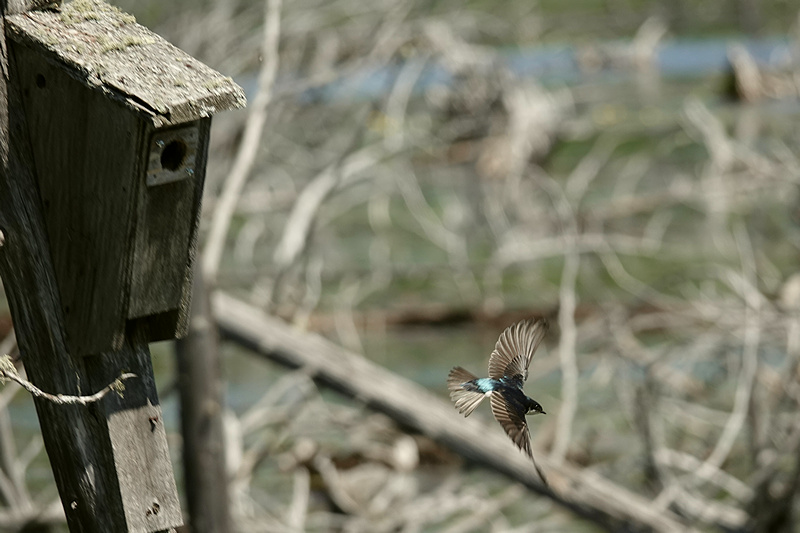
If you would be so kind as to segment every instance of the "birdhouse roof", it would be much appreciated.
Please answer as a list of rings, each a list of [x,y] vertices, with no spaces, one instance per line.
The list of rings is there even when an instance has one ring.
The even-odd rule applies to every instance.
[[[106,92],[110,97],[120,99],[129,106],[151,119],[156,126],[178,124],[210,116],[219,111],[244,107],[246,103],[244,92],[232,79],[223,75],[200,62],[141,25],[136,23],[134,17],[100,0],[75,0],[56,9],[45,11],[32,11],[7,17],[6,32],[11,39],[40,50],[64,65],[73,76],[92,88]]]

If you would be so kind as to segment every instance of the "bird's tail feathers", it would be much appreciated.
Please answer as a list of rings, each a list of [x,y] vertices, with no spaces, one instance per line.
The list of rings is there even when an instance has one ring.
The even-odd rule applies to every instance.
[[[464,385],[478,378],[468,371],[460,367],[455,367],[450,371],[447,382],[451,398],[455,403],[456,409],[466,417],[470,415],[486,396],[484,393],[477,390],[467,390]]]
[[[464,383],[477,379],[477,377],[470,372],[459,366],[455,366],[450,372],[447,379],[448,389],[452,391],[460,389]]]
[[[544,485],[544,486],[549,488],[549,483],[547,478],[544,472],[535,459],[533,453],[531,445],[530,439],[526,439],[520,443],[515,442],[522,452],[526,454],[530,458],[537,473]]]
[[[529,456],[537,473],[544,485],[544,486],[549,488],[549,483],[547,478],[542,469],[539,465],[535,460],[532,453],[529,453]]]

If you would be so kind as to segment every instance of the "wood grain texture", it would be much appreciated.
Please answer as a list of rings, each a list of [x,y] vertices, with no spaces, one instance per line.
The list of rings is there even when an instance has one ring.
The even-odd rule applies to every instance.
[[[150,340],[161,340],[184,336],[189,318],[193,273],[206,164],[211,118],[192,123],[189,127],[196,129],[197,141],[192,166],[183,170],[191,170],[191,175],[185,179],[154,186],[140,187],[139,192],[135,247],[132,269],[131,291],[128,318],[136,318],[164,314],[151,320]],[[170,326],[170,319],[176,319],[175,323]],[[169,311],[177,311],[177,315],[171,315]]]
[[[0,252],[0,271],[14,322],[19,347],[29,379],[38,387],[50,393],[76,395],[92,393],[126,370],[133,368],[140,377],[127,383],[131,394],[121,397],[110,394],[95,406],[57,406],[46,400],[34,398],[45,444],[70,530],[77,532],[153,531],[179,526],[180,514],[163,432],[152,430],[149,421],[158,406],[146,344],[125,339],[120,352],[103,353],[89,358],[71,357],[61,294],[55,281],[56,268],[49,243],[47,225],[35,170],[42,163],[34,158],[28,120],[24,111],[20,73],[23,69],[14,54],[7,55],[5,18],[0,16],[0,224],[4,237]],[[138,518],[144,501],[152,507],[152,498],[159,498],[159,519]],[[5,0],[0,0],[1,15],[7,6]]]
[[[612,531],[693,531],[692,527],[671,511],[659,508],[644,498],[596,474],[583,472],[551,460],[544,454],[537,455],[537,459],[547,474],[552,490],[543,486],[529,458],[515,449],[499,427],[488,428],[473,416],[467,419],[458,414],[451,403],[435,396],[423,388],[398,376],[358,355],[350,352],[316,335],[297,331],[279,319],[265,315],[262,311],[223,293],[217,293],[212,300],[215,315],[221,334],[284,366],[303,369],[317,382],[363,402],[371,408],[387,415],[403,427],[423,434],[450,448],[466,458],[493,469]]]
[[[58,10],[30,12],[9,17],[7,30],[12,40],[26,43],[52,59],[68,65],[76,77],[88,86],[100,88],[151,120],[156,127],[184,123],[210,116],[219,111],[245,106],[244,91],[231,80],[188,55],[141,25],[136,24],[133,17],[99,0],[83,0],[67,3]]]
[[[27,46],[11,43],[10,50],[19,65],[17,81],[21,88],[41,200],[62,307],[70,353],[74,355],[94,354],[122,348],[127,315],[128,281],[132,258],[135,196],[138,186],[137,175],[141,166],[137,158],[145,124],[118,102],[107,98],[99,91],[89,91],[65,71],[49,62],[40,54]]]
[[[122,394],[110,394],[102,401],[90,407],[99,424],[104,424],[112,455],[107,459],[113,462],[128,531],[159,531],[182,524],[182,516],[167,443],[166,432],[157,394],[145,331],[133,330],[120,352],[84,359],[92,390],[98,389],[115,379],[121,369],[136,374],[136,379],[127,380]]]
[[[73,357],[120,350],[130,320],[153,341],[184,336],[190,315],[191,286],[205,170],[211,113],[245,105],[243,90],[232,81],[194,59],[135,22],[134,18],[99,0],[79,0],[55,9],[9,15],[5,30],[19,65],[19,79],[38,182],[65,323],[67,344]]]
[[[33,158],[26,142],[27,129],[19,95],[13,88],[9,90],[8,77],[0,78],[0,212],[0,226],[5,236],[4,244],[0,251],[0,272],[14,321],[19,346],[29,379],[40,388],[54,393],[79,394],[81,370],[71,358],[66,357],[66,338],[59,296],[53,281],[54,277],[33,169]],[[86,437],[93,435],[94,421],[86,409],[78,407],[57,408],[45,400],[34,400],[42,425],[42,433],[69,524],[73,531],[113,531],[125,525],[118,518],[123,515],[120,501],[105,501],[102,509],[98,507],[98,497],[112,489],[114,482],[108,470],[100,469],[89,476],[101,454],[94,445],[86,443]],[[16,70],[14,62],[1,56],[3,71],[13,77]]]
[[[89,90],[68,71],[48,60],[38,49],[12,41],[11,50],[18,58],[24,106],[30,130],[39,186],[71,354],[88,355],[121,348],[128,319],[144,319],[153,342],[183,336],[188,323],[193,268],[211,121],[210,117],[169,129],[158,129],[122,103],[101,91]],[[152,142],[154,138],[168,138],[171,131],[177,144],[187,151],[169,164],[176,174],[184,174],[187,178],[147,187],[147,169],[163,159],[165,147]],[[180,142],[180,131],[187,142]]]
[[[15,14],[20,13],[34,9],[40,9],[58,6],[63,2],[60,0],[6,0],[4,7],[6,14]]]

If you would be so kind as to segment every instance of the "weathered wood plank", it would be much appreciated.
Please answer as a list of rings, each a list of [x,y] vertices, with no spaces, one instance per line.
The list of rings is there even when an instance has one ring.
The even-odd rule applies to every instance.
[[[174,330],[161,333],[153,330],[151,340],[162,340],[183,336],[188,325],[196,244],[205,175],[211,118],[192,123],[177,130],[159,130],[158,135],[168,138],[171,131],[192,130],[193,137],[183,134],[183,138],[191,138],[193,164],[185,167],[190,172],[185,179],[158,185],[141,187],[138,205],[138,224],[136,229],[131,292],[128,317],[136,318],[178,310],[177,323]]]
[[[582,516],[588,517],[612,531],[654,530],[659,531],[692,531],[691,527],[670,511],[658,508],[642,497],[597,475],[585,474],[566,465],[553,462],[545,455],[537,455],[537,460],[548,475],[552,489],[543,486],[530,460],[516,449],[499,427],[489,430],[475,416],[465,419],[457,413],[450,403],[434,396],[425,389],[394,374],[385,369],[318,336],[293,330],[289,325],[223,293],[216,293],[212,301],[216,320],[223,335],[285,366],[303,369],[317,382],[363,402],[371,408],[387,415],[403,426],[428,436],[469,459],[487,466],[549,498]]]
[[[146,331],[133,331],[121,351],[84,359],[92,390],[96,390],[117,378],[121,369],[136,374],[137,378],[126,381],[122,395],[110,394],[101,402],[90,407],[99,424],[105,424],[112,456],[107,459],[112,462],[116,474],[128,531],[160,531],[182,524],[182,516],[168,448],[165,429],[154,380]]]
[[[57,6],[61,4],[63,0],[5,0],[2,7],[5,11],[5,14],[9,15],[16,14],[35,9],[43,9]]]
[[[131,239],[135,212],[131,197],[137,190],[138,148],[143,142],[143,123],[116,101],[107,98],[99,91],[87,91],[82,84],[27,46],[10,43],[9,53],[14,55],[19,67],[17,81],[21,88],[42,205],[67,333],[67,342],[73,355],[98,353],[106,349],[121,349],[125,333],[128,279],[132,253]]]
[[[10,17],[8,31],[13,39],[21,41],[71,66],[84,84],[99,87],[151,119],[155,126],[184,123],[210,116],[216,112],[245,106],[244,91],[229,78],[208,67],[142,26],[135,23],[134,17],[98,0],[78,0],[65,4],[60,10],[31,12]]]
[[[237,85],[135,23],[132,17],[99,0],[79,0],[50,11],[23,13],[6,18],[10,54],[17,56],[18,76],[31,142],[37,178],[65,322],[67,344],[72,357],[120,350],[129,320],[147,328],[151,341],[182,337],[188,325],[192,278],[212,111],[244,105],[243,92]]]
[[[140,377],[126,383],[129,393],[121,397],[110,394],[94,406],[57,406],[44,399],[34,398],[45,444],[71,531],[92,532],[153,531],[178,526],[181,518],[163,430],[151,429],[150,417],[158,416],[158,404],[146,345],[140,340],[125,339],[121,350],[85,358],[70,357],[64,309],[55,279],[55,268],[36,176],[28,120],[25,114],[19,79],[21,69],[14,54],[7,56],[6,18],[0,19],[0,229],[4,236],[0,252],[0,272],[14,321],[20,350],[29,379],[38,387],[50,393],[76,395],[95,392],[125,371],[132,370]],[[152,516],[153,504],[158,501],[158,514]],[[0,0],[0,8],[8,7],[4,0]]]
[[[80,394],[81,370],[71,358],[66,357],[66,342],[59,295],[53,282],[54,274],[34,176],[26,123],[19,94],[9,88],[9,76],[16,76],[16,65],[6,57],[0,57],[3,76],[0,80],[0,223],[5,238],[0,253],[0,271],[15,324],[20,351],[25,361],[29,378],[39,387],[48,391],[67,394]],[[114,483],[108,470],[94,467],[100,464],[101,451],[86,439],[94,434],[95,421],[86,409],[79,406],[57,407],[44,400],[34,400],[42,425],[42,433],[65,509],[68,522],[74,531],[107,531],[122,530],[124,518],[120,500],[114,499],[105,501],[99,506],[100,495],[110,491]],[[0,40],[4,40],[4,32],[0,32]],[[4,41],[0,50],[6,50]]]

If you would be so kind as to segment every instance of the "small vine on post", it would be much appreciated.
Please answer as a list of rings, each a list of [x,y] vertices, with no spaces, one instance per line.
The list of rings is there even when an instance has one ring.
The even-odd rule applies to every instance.
[[[99,401],[110,392],[115,390],[121,397],[125,388],[124,381],[137,376],[132,373],[124,373],[118,378],[98,392],[91,395],[83,396],[78,396],[58,394],[51,394],[43,391],[19,375],[10,356],[6,354],[0,357],[0,383],[4,383],[9,380],[16,382],[36,397],[43,398],[58,405],[87,405]]]

